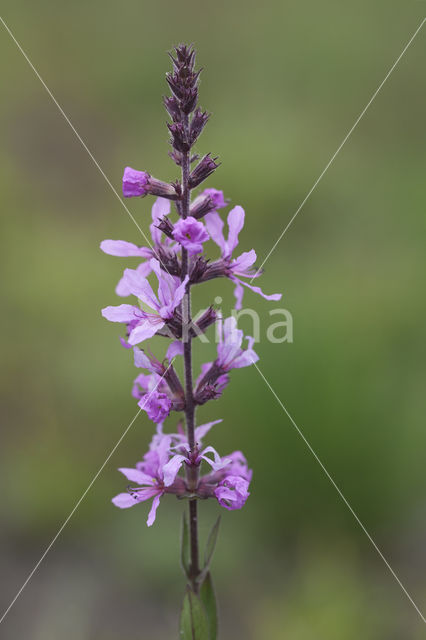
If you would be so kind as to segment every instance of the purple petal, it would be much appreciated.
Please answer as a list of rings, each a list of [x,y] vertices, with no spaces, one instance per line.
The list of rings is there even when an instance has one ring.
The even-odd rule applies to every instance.
[[[156,512],[158,507],[160,503],[160,498],[162,494],[162,493],[154,497],[151,509],[148,516],[147,522],[147,526],[150,527],[154,522],[156,518]]]
[[[211,238],[220,248],[223,254],[225,250],[225,241],[223,233],[223,229],[224,223],[219,214],[216,211],[208,213],[205,217],[205,223],[208,231]]]
[[[131,507],[137,504],[138,502],[130,493],[126,492],[127,493],[121,493],[116,496],[112,499],[113,504],[118,507],[122,509]]]
[[[170,450],[172,439],[170,435],[164,435],[158,439],[156,448],[156,452],[158,457],[158,472],[160,476],[161,471],[168,461],[171,454]]]
[[[123,275],[117,286],[115,290],[116,294],[122,297],[132,295],[132,291],[129,285],[129,281],[127,276]],[[129,270],[135,272],[135,278],[142,279],[140,278],[145,278],[149,275],[151,271],[151,267],[149,262],[144,262],[139,265],[135,270]]]
[[[252,365],[259,360],[259,356],[251,349],[248,349],[241,352],[241,355],[237,356],[232,362],[232,368],[241,368]]]
[[[164,466],[162,472],[164,484],[166,487],[172,485],[183,463],[187,456],[177,454],[170,459],[168,463]]]
[[[151,365],[151,362],[147,355],[142,350],[135,347],[134,350],[134,365],[139,368],[143,368],[153,372]]]
[[[134,468],[119,468],[118,470],[130,481],[135,483],[139,485],[153,485],[153,478],[139,470]]]
[[[247,252],[243,252],[239,257],[232,261],[230,267],[233,273],[237,275],[243,275],[250,276],[253,274],[249,270],[255,262],[257,258],[256,253],[253,249]]]
[[[139,308],[132,305],[126,304],[122,304],[117,306],[109,306],[101,310],[102,316],[108,320],[114,322],[122,322],[126,323],[130,322],[134,320],[139,316],[135,315],[140,312]]]
[[[141,247],[127,241],[107,239],[101,242],[100,247],[103,252],[110,255],[120,257],[139,257],[150,258],[152,254],[151,248]]]
[[[154,203],[152,209],[152,218],[153,222],[150,226],[150,230],[153,241],[155,245],[161,245],[163,239],[162,232],[158,228],[158,224],[161,218],[170,213],[170,206],[171,208],[170,200],[163,198],[159,197]]]
[[[134,346],[151,337],[165,325],[161,318],[153,316],[148,316],[150,317],[146,318],[137,326],[131,331],[128,341],[130,345]]]
[[[241,206],[236,206],[229,212],[227,220],[229,228],[229,232],[226,250],[226,255],[230,256],[238,244],[238,236],[244,225],[245,212]]]
[[[173,342],[172,342],[168,348],[166,355],[166,358],[170,361],[174,359],[177,355],[183,355],[183,342],[177,340]]]
[[[199,457],[203,459],[208,463],[209,463],[213,470],[216,471],[222,469],[232,462],[230,458],[225,457],[221,458],[217,451],[211,446],[204,448]],[[214,460],[212,460],[206,456],[206,453],[213,453]]]
[[[133,295],[137,296],[141,301],[154,310],[158,310],[160,305],[156,296],[154,293],[150,284],[146,278],[140,275],[137,270],[131,269],[125,269],[123,276],[123,280],[129,292]],[[152,260],[147,264],[150,269]]]
[[[217,424],[222,422],[222,418],[214,421],[201,425],[195,429],[194,435],[197,443],[200,444],[200,443],[202,439],[210,430],[213,426]]]
[[[157,225],[161,218],[165,216],[170,214],[171,207],[171,203],[169,199],[158,197],[155,201],[152,207],[152,220]]]
[[[182,284],[177,287],[174,294],[172,304],[174,309],[180,304],[185,294],[186,289],[186,285],[189,280],[189,275],[186,275],[183,281],[182,280]]]
[[[248,288],[254,292],[260,295],[265,299],[271,301],[279,301],[283,297],[281,293],[266,295],[268,294],[264,294],[260,287],[254,286],[248,283],[241,280],[235,276],[230,276],[230,279],[239,284],[244,286]]]
[[[244,289],[238,280],[236,278],[232,280],[235,283],[234,294],[236,302],[235,303],[235,308],[237,311],[242,309],[242,302],[244,294]]]

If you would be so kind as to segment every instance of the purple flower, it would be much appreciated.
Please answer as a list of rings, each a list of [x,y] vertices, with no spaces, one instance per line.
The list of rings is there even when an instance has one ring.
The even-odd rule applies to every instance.
[[[158,290],[158,298],[154,293],[147,279],[139,276],[135,270],[126,269],[123,278],[123,284],[131,294],[137,296],[141,303],[152,309],[152,312],[147,312],[136,306],[127,304],[106,307],[102,310],[102,314],[107,320],[128,324],[132,323],[132,329],[127,342],[131,345],[135,345],[153,336],[164,327],[167,321],[173,318],[175,310],[180,304],[184,295],[189,275],[181,282],[179,278],[172,276],[161,270],[159,262],[154,259],[150,259],[150,266],[157,276],[159,285]]]
[[[122,185],[124,197],[134,197],[143,196],[147,194],[146,186],[148,185],[150,175],[143,171],[136,170],[130,167],[125,167]]]
[[[148,417],[157,424],[163,422],[168,416],[171,409],[172,403],[166,393],[155,391],[147,395],[146,401],[144,397],[139,401],[138,405],[147,412]]]
[[[169,416],[171,409],[180,410],[184,407],[184,393],[179,381],[171,364],[166,367],[153,356],[149,356],[135,346],[134,351],[134,359],[136,367],[144,368],[151,372],[151,375],[139,374],[133,382],[132,395],[138,400],[138,404],[147,414],[150,419],[157,424],[161,423]],[[169,361],[178,355],[182,354],[183,346],[180,341],[174,341],[168,348],[166,356]]]
[[[133,384],[132,395],[139,400],[138,405],[141,409],[145,410],[150,420],[157,424],[161,423],[169,416],[172,406],[172,401],[166,391],[159,390],[161,383],[161,378],[156,374],[149,375],[139,374]]]
[[[172,255],[180,248],[178,244],[166,236],[163,235],[158,226],[162,218],[170,213],[170,200],[160,197],[155,200],[152,209],[152,222],[150,226],[150,231],[154,247],[138,246],[132,243],[121,240],[114,240],[108,239],[101,242],[100,247],[103,252],[107,254],[119,257],[140,257],[145,258],[148,262],[141,263],[135,270],[139,276],[147,277],[151,271],[151,267],[149,261],[152,258],[157,258],[161,252],[165,256],[169,251]],[[131,295],[124,278],[121,278],[115,290],[117,295],[124,297]]]
[[[174,455],[163,468],[165,481],[169,482],[172,477],[171,484],[184,463],[189,466],[200,466],[202,459],[209,464],[213,471],[219,471],[231,463],[231,459],[226,457],[221,457],[215,449],[211,446],[206,447],[200,451],[196,448],[191,454],[188,442],[181,445],[181,447],[184,451],[184,453]],[[210,452],[213,456],[213,460],[206,454]]]
[[[245,479],[239,476],[235,476],[229,475],[220,483],[214,491],[214,493],[220,505],[229,510],[234,510],[242,508],[250,494],[248,490],[249,486],[249,482]]]
[[[197,221],[194,217],[190,216],[185,219],[180,219],[174,226],[173,235],[174,239],[180,243],[188,252],[190,256],[195,255],[202,252],[203,248],[203,243],[209,240],[209,236],[202,222]]]
[[[221,208],[225,207],[227,203],[224,197],[223,191],[218,190],[213,188],[208,188],[203,190],[203,192],[199,195],[204,196],[208,196],[212,199],[214,206],[215,210]]]
[[[213,487],[213,494],[217,499],[220,505],[230,510],[239,509],[244,505],[249,495],[248,489],[252,478],[252,470],[248,468],[247,462],[241,451],[235,451],[226,458],[231,461],[224,468],[210,473],[202,478],[199,489],[201,494],[210,495]]]
[[[124,493],[120,493],[112,499],[113,504],[120,508],[129,508],[136,504],[153,498],[152,506],[147,519],[147,525],[150,526],[154,523],[156,516],[156,512],[162,495],[167,492],[176,493],[179,487],[172,487],[176,477],[169,469],[167,479],[164,476],[164,469],[170,457],[171,437],[157,434],[156,440],[154,439],[149,451],[145,455],[143,461],[137,464],[135,468],[120,468],[119,471],[124,474],[129,481],[140,485]]]
[[[227,220],[229,229],[228,237],[226,241],[223,232],[224,224],[219,214],[215,211],[208,213],[205,217],[207,228],[211,238],[220,247],[226,275],[236,284],[234,292],[236,299],[236,309],[241,309],[243,294],[243,285],[268,300],[272,300],[277,301],[281,299],[281,294],[273,294],[269,295],[265,294],[259,287],[251,285],[241,280],[238,276],[247,277],[258,277],[262,274],[256,272],[252,267],[256,260],[256,254],[254,250],[242,253],[238,258],[232,260],[232,254],[238,243],[238,236],[244,225],[245,213],[241,206],[236,206],[229,212]]]
[[[246,336],[248,347],[245,351],[241,347],[244,337],[243,331],[237,328],[237,323],[234,316],[231,316],[223,322],[219,322],[220,340],[217,346],[217,352],[218,356],[214,364],[223,372],[227,372],[235,368],[240,368],[248,366],[256,362],[259,358],[252,348],[254,343],[254,338],[250,336]]]

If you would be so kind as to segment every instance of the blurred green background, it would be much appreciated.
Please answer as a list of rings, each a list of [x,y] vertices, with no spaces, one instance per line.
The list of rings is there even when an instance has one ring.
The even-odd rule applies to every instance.
[[[247,218],[240,245],[264,258],[425,14],[425,2],[242,2],[54,2],[20,3],[4,0],[3,17],[117,189],[126,164],[167,179],[174,178],[160,96],[166,92],[167,50],[178,41],[195,42],[202,67],[201,104],[214,114],[199,143],[199,151],[218,154],[223,164],[209,183],[246,208]],[[262,334],[259,366],[421,609],[426,609],[425,391],[426,235],[425,210],[424,61],[426,33],[423,29],[269,260],[261,283],[266,292],[284,291],[283,304],[294,316],[294,344],[270,345]],[[129,389],[135,373],[130,355],[118,345],[119,327],[101,319],[100,308],[116,302],[113,290],[126,261],[103,255],[97,247],[104,237],[139,241],[139,233],[3,27],[0,38],[2,146],[0,151],[2,214],[2,445],[1,609],[6,608],[137,410]],[[199,410],[199,421],[224,417],[209,439],[223,453],[241,447],[254,470],[252,493],[244,511],[222,514],[222,530],[213,567],[220,607],[222,639],[275,640],[407,639],[424,637],[424,624],[254,368],[236,371],[223,399]],[[139,460],[154,430],[147,418],[140,415],[1,626],[2,637],[38,640],[167,640],[177,637],[177,615],[183,587],[178,561],[178,532],[182,505],[169,496],[163,500],[154,528],[145,528],[146,506],[120,513],[109,501],[125,485],[116,468]],[[206,304],[220,292],[226,310],[232,303],[232,285],[226,281],[201,287],[195,304]],[[128,208],[147,231],[152,201],[128,200]],[[265,328],[273,306],[247,291],[244,303],[258,310]],[[217,504],[201,504],[201,536],[205,536],[218,512]],[[199,346],[196,365],[212,355],[208,348]]]

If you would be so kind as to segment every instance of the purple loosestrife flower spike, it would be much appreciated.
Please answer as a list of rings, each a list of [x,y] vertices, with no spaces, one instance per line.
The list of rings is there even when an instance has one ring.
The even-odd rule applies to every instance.
[[[189,512],[188,536],[183,536],[184,545],[189,536],[188,548],[183,549],[187,592],[197,599],[200,590],[211,589],[211,584],[205,577],[209,567],[200,567],[198,533],[198,505],[200,500],[212,498],[222,507],[230,511],[242,508],[248,498],[252,472],[241,450],[222,457],[213,446],[202,442],[210,437],[212,427],[221,423],[221,419],[197,425],[196,408],[219,398],[229,383],[231,370],[245,368],[258,360],[252,337],[244,337],[233,316],[222,320],[211,305],[202,313],[192,319],[191,294],[194,286],[214,278],[229,278],[235,285],[236,308],[241,308],[244,286],[269,300],[280,300],[281,294],[268,295],[241,279],[260,276],[254,269],[256,254],[253,249],[233,257],[245,220],[245,213],[241,206],[232,207],[227,216],[228,233],[224,234],[224,222],[219,212],[228,204],[222,191],[212,187],[203,188],[194,198],[192,191],[204,182],[219,165],[211,152],[203,154],[195,149],[210,115],[198,105],[200,71],[195,68],[195,52],[192,46],[178,45],[171,55],[172,69],[165,77],[172,94],[162,99],[171,121],[167,124],[171,146],[170,155],[180,174],[170,183],[155,178],[147,172],[126,167],[123,176],[123,197],[157,196],[151,211],[150,228],[152,247],[140,246],[131,241],[107,239],[100,244],[104,253],[121,258],[136,258],[140,262],[126,267],[116,287],[116,294],[121,297],[134,297],[130,303],[106,306],[101,313],[108,321],[125,324],[125,337],[119,339],[128,352],[131,348],[138,373],[133,383],[132,395],[156,428],[147,452],[135,467],[123,467],[119,469],[132,485],[112,499],[121,510],[152,499],[147,522],[149,527],[154,523],[160,499],[167,493],[185,499]],[[196,345],[202,347],[202,334],[218,322],[217,359],[203,364],[198,379],[193,381],[192,353]],[[145,348],[138,347],[155,335],[170,340],[167,349],[161,350],[162,360]],[[220,256],[212,261],[205,249],[209,239],[219,247]],[[185,425],[180,421],[165,433],[164,426],[177,413],[184,413]]]

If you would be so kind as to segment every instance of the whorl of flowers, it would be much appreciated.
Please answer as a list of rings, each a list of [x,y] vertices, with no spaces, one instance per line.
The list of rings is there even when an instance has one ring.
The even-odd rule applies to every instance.
[[[219,166],[210,153],[200,157],[192,151],[210,115],[197,106],[200,71],[195,71],[195,50],[180,44],[171,56],[174,69],[165,76],[172,94],[163,101],[171,120],[168,124],[171,148],[169,155],[180,170],[180,178],[171,184],[152,177],[149,172],[126,167],[123,176],[123,193],[125,197],[157,196],[152,208],[151,244],[143,247],[129,241],[107,239],[101,243],[101,250],[112,256],[141,258],[141,263],[135,268],[126,268],[116,288],[116,294],[130,301],[102,309],[102,315],[109,321],[123,323],[125,330],[121,342],[126,349],[133,349],[135,365],[140,371],[133,384],[132,394],[156,428],[149,450],[135,466],[119,468],[131,484],[113,499],[113,504],[123,509],[152,499],[147,523],[149,527],[154,523],[160,499],[166,492],[189,500],[189,525],[185,523],[188,549],[188,558],[184,567],[190,591],[195,598],[206,579],[208,566],[200,567],[198,550],[197,505],[199,499],[213,498],[227,510],[240,509],[247,500],[252,473],[240,450],[222,457],[212,446],[204,446],[201,441],[219,420],[197,427],[195,420],[196,407],[219,397],[228,384],[230,370],[248,366],[259,359],[253,349],[253,338],[247,337],[247,347],[243,348],[244,338],[233,317],[222,320],[211,306],[197,321],[192,321],[190,298],[192,288],[214,278],[227,278],[235,284],[236,308],[241,308],[244,286],[268,300],[280,300],[281,294],[265,295],[259,287],[250,285],[245,279],[260,276],[254,267],[257,255],[253,249],[234,256],[246,215],[241,206],[232,207],[227,216],[227,233],[220,211],[228,205],[222,191],[207,187],[192,198],[192,190],[200,186]],[[203,365],[198,380],[192,381],[192,342],[212,325],[220,322],[216,360]],[[171,340],[164,360],[157,359],[146,347],[146,341],[155,335]],[[164,433],[162,424],[172,413],[185,414],[185,429],[179,424],[175,433]],[[219,256],[207,257],[203,245],[210,240],[219,248]],[[173,363],[183,357],[184,380],[180,380]],[[176,219],[171,218],[172,203]]]

